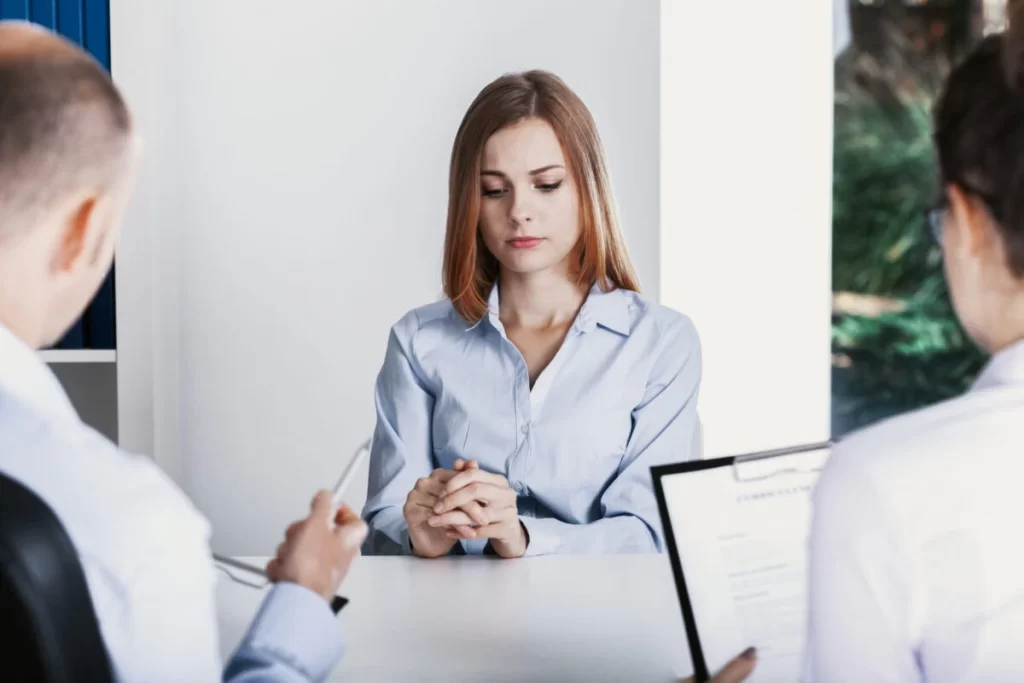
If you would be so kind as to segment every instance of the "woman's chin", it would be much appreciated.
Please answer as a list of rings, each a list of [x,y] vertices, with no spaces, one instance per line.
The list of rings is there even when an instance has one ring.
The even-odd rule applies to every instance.
[[[498,260],[502,267],[502,271],[508,274],[522,276],[527,276],[550,272],[568,273],[567,256],[552,255],[549,250],[546,254],[542,251],[524,250],[524,253],[503,253]]]
[[[539,254],[524,254],[502,259],[500,262],[504,271],[509,274],[524,276],[531,275],[551,270],[558,263],[550,258],[545,258]]]

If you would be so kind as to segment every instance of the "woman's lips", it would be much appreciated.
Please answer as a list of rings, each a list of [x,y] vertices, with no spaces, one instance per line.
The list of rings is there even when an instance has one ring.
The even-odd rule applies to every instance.
[[[527,237],[518,237],[508,240],[508,242],[513,248],[522,249],[528,249],[539,245],[543,240],[543,238],[526,236]]]

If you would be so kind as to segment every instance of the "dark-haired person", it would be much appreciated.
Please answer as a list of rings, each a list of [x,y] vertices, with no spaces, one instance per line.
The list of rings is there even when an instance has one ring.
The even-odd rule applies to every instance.
[[[1009,31],[986,37],[950,74],[936,106],[934,139],[941,173],[941,197],[928,216],[929,227],[942,249],[947,281],[956,313],[971,338],[993,356],[969,392],[961,397],[886,421],[840,441],[815,488],[810,553],[810,608],[805,683],[1000,683],[1024,680],[1024,550],[1020,549],[1024,519],[1024,260],[1024,3],[1014,0],[1008,5]],[[721,683],[743,680],[755,662],[743,668],[741,656],[722,673]]]
[[[0,22],[0,472],[35,492],[59,517],[78,554],[116,681],[183,682],[322,681],[342,656],[341,633],[329,603],[365,537],[365,525],[351,509],[335,511],[329,491],[318,494],[309,517],[291,526],[267,572],[275,584],[226,670],[221,669],[208,524],[178,488],[148,459],[127,455],[80,421],[58,381],[34,350],[58,340],[90,301],[110,267],[122,215],[135,171],[139,147],[128,109],[104,70],[77,47],[39,28],[24,23]]]
[[[492,553],[506,558],[551,554],[654,553],[663,549],[662,534],[650,474],[651,465],[696,457],[697,399],[701,370],[700,343],[690,319],[641,295],[619,225],[604,153],[594,122],[584,103],[561,79],[545,71],[505,75],[484,87],[465,114],[452,150],[443,279],[447,299],[410,311],[393,327],[376,387],[377,422],[373,440],[368,498],[363,514],[370,527],[367,552],[438,557],[443,555]]]
[[[986,37],[950,75],[936,104],[934,138],[941,175],[941,198],[930,215],[932,231],[941,245],[949,291],[957,314],[971,338],[993,356],[968,394],[885,422],[840,442],[816,487],[811,548],[809,674],[819,683],[1024,681],[1024,552],[1021,548],[1024,523],[1024,283],[1024,17],[1020,2],[1010,2],[1008,32]]]

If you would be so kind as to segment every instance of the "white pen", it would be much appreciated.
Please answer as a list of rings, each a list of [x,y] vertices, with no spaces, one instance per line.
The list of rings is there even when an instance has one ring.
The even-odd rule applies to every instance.
[[[365,458],[370,452],[371,440],[369,439],[358,448],[350,462],[341,475],[333,490],[332,500],[335,508],[339,508],[343,502],[343,497],[355,474],[359,466]]]
[[[335,509],[340,508],[343,502],[343,497],[361,463],[370,453],[371,440],[369,439],[358,448],[350,462],[341,475],[333,490],[332,501]],[[265,570],[221,555],[213,554],[214,560],[219,563],[258,574],[265,577]]]

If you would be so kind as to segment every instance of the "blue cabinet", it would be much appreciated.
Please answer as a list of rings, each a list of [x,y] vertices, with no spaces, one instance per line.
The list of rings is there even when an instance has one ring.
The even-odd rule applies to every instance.
[[[110,66],[110,39],[109,0],[0,0],[0,19],[19,19],[31,21],[56,31],[67,38],[82,46],[109,70]],[[116,349],[114,269],[112,269],[95,297],[81,318],[55,348],[74,349]]]

